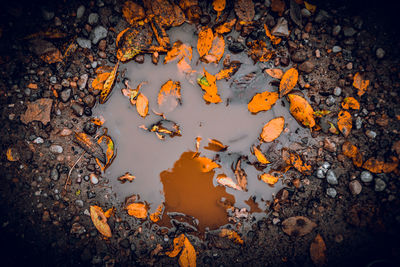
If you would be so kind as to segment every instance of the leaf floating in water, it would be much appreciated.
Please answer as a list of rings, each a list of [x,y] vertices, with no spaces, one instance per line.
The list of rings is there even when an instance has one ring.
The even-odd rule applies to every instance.
[[[361,75],[357,72],[354,76],[353,85],[356,89],[358,89],[357,95],[361,97],[364,94],[368,87],[370,82],[369,80],[364,80]]]
[[[215,32],[218,34],[223,34],[231,32],[233,27],[234,26],[236,22],[236,18],[234,18],[227,21],[220,25],[219,25],[215,28]]]
[[[238,184],[242,189],[242,190],[247,191],[247,175],[243,169],[241,167],[241,158],[239,158],[236,164],[235,170],[234,173],[237,180]]]
[[[104,104],[108,99],[111,92],[113,88],[114,82],[116,77],[119,64],[119,60],[115,66],[114,66],[113,70],[109,75],[105,81],[103,87],[103,89],[101,89],[99,101],[100,104]]]
[[[216,168],[220,168],[221,166],[215,162],[210,159],[206,157],[198,157],[194,159],[200,164],[200,168],[202,172],[209,172],[215,169]]]
[[[310,104],[303,97],[293,94],[289,94],[288,96],[290,103],[290,111],[294,118],[305,126],[311,128],[315,126],[314,113],[314,111]]]
[[[161,218],[162,213],[163,213],[164,206],[165,205],[161,204],[157,207],[157,210],[153,213],[149,215],[150,220],[154,222],[158,222]]]
[[[228,229],[221,229],[221,231],[219,235],[222,237],[227,237],[235,243],[242,245],[243,245],[244,241],[243,240],[238,234],[238,233],[232,230]]]
[[[279,117],[272,119],[266,124],[264,126],[261,133],[260,137],[263,142],[271,142],[278,138],[282,132],[284,128],[284,124],[285,122],[284,117]]]
[[[181,103],[181,86],[179,81],[175,81],[169,80],[167,82],[163,84],[158,94],[157,102],[159,106],[162,110],[163,112],[167,112],[171,111],[175,109],[177,105]]]
[[[188,62],[190,62],[192,58],[192,47],[189,45],[178,40],[178,41],[175,42],[172,47],[167,53],[167,54],[164,59],[164,64],[166,64],[172,61],[177,60],[179,61],[180,60],[183,58],[187,58],[188,60]]]
[[[306,175],[311,175],[312,168],[311,167],[311,166],[304,162],[298,154],[293,152],[294,153],[290,153],[290,161],[291,165],[295,168],[300,172]]]
[[[278,93],[274,92],[262,92],[264,93],[259,93],[255,94],[248,104],[248,109],[251,113],[256,114],[261,111],[266,111],[271,109],[278,99]]]
[[[360,109],[360,105],[358,101],[355,98],[351,97],[346,97],[343,101],[341,105],[342,105],[342,108],[347,109],[351,109],[358,110]]]
[[[275,185],[278,182],[279,178],[280,177],[276,177],[268,173],[262,173],[264,174],[260,175],[260,179],[264,182],[271,186]]]
[[[205,27],[204,26],[200,32],[199,31],[198,37],[197,48],[200,58],[201,58],[206,55],[209,51],[211,49],[214,37],[213,33],[211,28]]]
[[[148,129],[145,127],[140,127],[151,132],[154,132],[160,140],[162,140],[167,136],[172,137],[170,138],[177,136],[181,136],[181,132],[179,128],[179,125],[169,120],[160,120],[160,121],[153,125]]]
[[[224,80],[229,80],[239,69],[242,63],[238,61],[232,61],[226,67],[224,64],[224,68],[221,70],[215,75],[216,79],[217,80],[226,79]]]
[[[350,134],[352,127],[352,118],[350,113],[346,111],[340,111],[338,115],[338,127],[340,132],[346,137]]]
[[[276,69],[265,69],[264,71],[273,78],[280,79],[281,79],[283,75],[283,71],[280,69],[274,68]]]
[[[223,36],[221,35],[215,35],[213,40],[211,48],[207,55],[203,56],[204,60],[208,63],[218,63],[222,57],[224,53],[225,45],[225,41]]]
[[[119,182],[120,180],[122,184],[126,182],[127,181],[132,182],[135,178],[136,180],[136,177],[132,175],[128,172],[126,172],[126,173],[118,178]]]
[[[287,234],[291,236],[303,236],[311,232],[317,225],[309,219],[303,216],[294,216],[296,217],[291,217],[287,219],[282,222],[282,230]]]
[[[129,215],[135,217],[139,219],[146,219],[148,211],[148,210],[147,206],[143,203],[134,203],[127,205],[127,207],[126,208]]]
[[[270,162],[260,150],[255,146],[253,146],[254,155],[255,155],[258,161],[262,164],[269,164]]]
[[[279,90],[280,94],[280,97],[282,97],[289,93],[289,92],[293,90],[293,89],[296,85],[298,80],[298,72],[295,68],[291,68],[284,73],[280,82]]]
[[[139,94],[137,97],[136,104],[136,108],[139,115],[144,118],[147,116],[149,107],[149,102],[147,98],[144,94],[140,93]]]
[[[199,79],[198,78],[198,83],[205,92],[203,96],[203,98],[206,102],[210,103],[214,103],[216,104],[222,102],[221,98],[218,94],[218,89],[216,85],[216,77],[213,75],[209,73],[204,69],[205,76]]]
[[[216,179],[218,184],[223,185],[221,186],[226,186],[236,190],[243,191],[243,189],[236,183],[231,179],[233,178],[228,177],[224,174],[219,174]]]
[[[219,141],[215,139],[209,139],[209,142],[207,147],[203,147],[206,149],[218,152],[220,151],[224,151],[229,147],[225,145],[224,145]]]
[[[110,137],[106,135],[102,135],[97,141],[97,142],[102,149],[102,151],[106,150],[106,160],[104,166],[101,161],[96,158],[96,161],[98,165],[103,172],[108,168],[114,159],[115,157],[115,149],[114,144],[111,138],[112,137]]]
[[[110,238],[112,235],[111,230],[108,224],[107,223],[107,219],[101,207],[97,206],[90,206],[90,213],[91,219],[94,225],[99,232],[106,237]]]

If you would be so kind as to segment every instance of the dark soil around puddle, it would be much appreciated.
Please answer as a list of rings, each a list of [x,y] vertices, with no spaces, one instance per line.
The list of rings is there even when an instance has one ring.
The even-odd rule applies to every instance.
[[[123,119],[119,122],[111,112],[121,103],[121,118],[127,118],[130,112],[139,119],[133,120],[135,128],[141,119],[120,92],[126,77],[134,88],[143,80],[153,78],[134,75],[153,67],[150,55],[139,57],[119,67],[120,75],[108,102],[103,105],[98,104],[99,94],[91,88],[97,66],[117,64],[115,42],[117,34],[128,26],[120,11],[124,2],[108,0],[86,2],[72,1],[51,3],[11,2],[3,7],[0,28],[0,100],[2,104],[0,135],[2,147],[1,159],[0,202],[1,256],[5,266],[37,265],[46,266],[96,265],[101,266],[178,265],[178,259],[164,255],[173,249],[173,239],[183,233],[187,236],[197,252],[197,266],[312,266],[316,262],[310,255],[310,246],[319,234],[326,244],[326,262],[328,266],[348,265],[357,266],[398,266],[400,251],[399,238],[400,220],[399,169],[386,173],[371,173],[354,165],[343,153],[342,146],[345,141],[351,142],[362,152],[364,161],[372,157],[388,161],[399,156],[399,96],[400,78],[396,7],[388,4],[341,1],[333,5],[317,3],[316,13],[312,14],[299,4],[302,18],[299,28],[290,14],[290,1],[286,1],[286,11],[281,16],[287,20],[290,33],[276,48],[277,55],[268,62],[254,62],[248,55],[246,42],[259,39],[266,40],[263,26],[249,30],[248,25],[239,25],[229,34],[224,35],[226,44],[225,54],[242,62],[239,72],[228,81],[219,83],[222,97],[246,74],[255,72],[255,90],[277,90],[277,86],[263,70],[267,68],[299,68],[300,78],[295,90],[306,98],[315,110],[331,110],[330,115],[317,121],[322,130],[312,131],[299,125],[289,113],[289,103],[282,97],[272,110],[263,113],[266,119],[258,121],[256,115],[247,119],[238,108],[236,120],[226,120],[224,129],[212,132],[219,126],[216,119],[208,126],[198,127],[195,115],[183,125],[183,136],[162,142],[149,132],[138,132],[129,137],[130,125]],[[312,175],[305,175],[292,168],[275,187],[271,188],[255,177],[261,173],[252,164],[255,160],[249,149],[255,144],[264,123],[276,116],[284,116],[287,121],[285,134],[273,143],[260,146],[273,164],[282,161],[280,150],[285,147],[299,154],[312,168]],[[118,152],[112,165],[102,174],[93,157],[74,142],[74,132],[84,132],[93,137],[101,131],[88,120],[100,114],[105,117],[109,135],[113,138]],[[200,173],[192,162],[198,130],[204,137],[200,152],[211,158],[216,158],[229,175],[235,176],[231,165],[244,155],[242,165],[248,176],[248,192],[240,192],[217,185],[214,179],[218,172]],[[154,210],[164,200],[167,214],[158,224],[128,216],[123,199],[133,193]],[[360,110],[351,110],[353,128],[349,137],[329,132],[330,122],[336,125],[343,98],[355,96],[360,102]],[[89,211],[93,204],[106,210],[114,206],[117,212],[107,220],[113,236],[105,239],[92,224]],[[253,1],[255,5],[255,24],[274,28],[280,16],[271,10],[269,1]],[[285,220],[295,216],[304,216],[317,225],[303,236],[288,233]],[[43,51],[63,51],[73,42],[79,44],[75,52],[61,62],[47,64],[39,57]],[[204,105],[204,112],[214,109],[216,113],[230,118],[242,101],[235,101],[234,91],[228,107],[226,98],[218,105]],[[161,54],[158,66],[163,70],[153,88],[143,86],[143,92],[154,96],[173,70],[163,63]],[[216,15],[209,2],[200,2],[201,24],[213,26]],[[370,86],[361,98],[352,84],[354,76],[358,71],[370,80]],[[199,109],[203,104],[189,101],[202,97],[200,86],[193,84],[199,95],[184,93],[190,82],[182,78],[182,97]],[[213,138],[230,145],[226,152],[216,153],[204,150],[207,140]],[[220,235],[220,227],[235,230],[244,241],[242,245]],[[140,146],[136,163],[134,156],[128,158],[130,148],[127,140],[136,136]],[[183,121],[189,115],[184,103],[169,115],[177,121]],[[137,176],[135,181],[122,184],[116,178],[128,171]],[[222,67],[193,61],[193,68],[200,69],[204,66],[216,72]],[[196,43],[199,23],[186,24],[180,27],[189,28]],[[45,33],[49,28],[67,34],[61,38],[48,38]],[[137,179],[153,173],[157,180],[145,184]],[[173,44],[179,34],[179,27],[168,30]],[[93,42],[100,26],[106,29],[107,35]],[[235,18],[234,5],[230,2],[224,12]],[[146,152],[147,140],[154,140],[153,155]],[[158,118],[155,114],[147,119],[153,123]],[[215,198],[208,202],[201,199],[206,196]],[[191,175],[191,182],[185,181],[185,175]],[[174,180],[181,188],[167,183]],[[158,158],[158,162],[151,163],[152,157]],[[25,37],[38,32],[35,38]],[[221,111],[225,106],[230,112]],[[256,87],[266,83],[264,88]]]

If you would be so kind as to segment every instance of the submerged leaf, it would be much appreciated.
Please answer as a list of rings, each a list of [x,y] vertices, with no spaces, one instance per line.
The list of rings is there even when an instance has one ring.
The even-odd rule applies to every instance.
[[[198,83],[205,92],[203,96],[203,98],[206,102],[210,103],[214,103],[216,104],[222,102],[222,100],[218,94],[218,89],[216,83],[216,77],[213,75],[209,73],[204,69],[205,76],[200,79],[198,79]]]
[[[340,111],[338,115],[338,120],[337,124],[338,124],[339,131],[346,137],[350,134],[352,127],[352,118],[350,113],[346,111]]]
[[[228,229],[221,229],[221,231],[219,235],[222,237],[227,237],[234,242],[238,244],[243,245],[244,241],[243,240],[238,234],[238,233],[232,230]]]
[[[101,207],[97,206],[90,206],[90,213],[91,219],[94,225],[99,232],[106,237],[111,237],[112,235],[111,230],[108,224],[107,223],[107,219]]]
[[[126,172],[126,173],[118,178],[119,181],[121,181],[121,183],[125,183],[127,181],[131,182],[136,178],[133,174],[132,176],[129,172]]]
[[[233,178],[228,177],[224,174],[219,174],[216,179],[218,184],[223,185],[221,186],[226,186],[236,190],[242,191],[243,189],[236,183],[231,179]]]
[[[278,118],[271,119],[268,123],[263,126],[262,132],[260,136],[261,140],[265,142],[271,142],[277,138],[279,137],[283,130],[285,121],[283,117],[276,117]]]
[[[163,210],[164,206],[165,205],[161,204],[157,207],[157,210],[153,213],[149,215],[150,220],[154,222],[158,222],[161,218],[161,217]]]
[[[136,107],[137,111],[140,116],[144,118],[147,116],[149,107],[149,102],[147,98],[144,94],[140,93],[139,94],[137,98],[136,105]]]
[[[326,263],[326,246],[324,241],[320,234],[317,234],[317,235],[313,241],[310,246],[310,255],[313,262],[316,266],[324,266]]]
[[[247,191],[247,175],[243,169],[241,167],[241,158],[239,158],[236,164],[235,170],[234,172],[238,185],[243,189],[241,190]]]
[[[228,146],[221,144],[223,143],[215,139],[209,139],[209,142],[207,147],[203,147],[206,149],[218,152],[221,151],[225,151],[228,147]]]
[[[296,85],[298,80],[298,72],[295,68],[291,68],[284,73],[280,82],[279,91],[280,97],[282,97],[289,93]]]
[[[210,159],[206,157],[198,157],[194,159],[200,164],[200,167],[202,172],[209,172],[216,168],[220,168],[221,166],[215,162]]]
[[[213,40],[211,48],[207,55],[204,57],[207,62],[210,63],[218,63],[222,57],[224,53],[225,45],[225,41],[223,36],[221,35],[215,35]]]
[[[238,61],[231,61],[227,67],[223,66],[225,67],[221,70],[215,75],[217,81],[218,80],[224,79],[228,80],[238,71],[242,63]]]
[[[351,97],[346,97],[343,101],[341,105],[342,105],[342,108],[347,109],[353,109],[358,110],[360,109],[360,105],[358,101],[355,98]]]
[[[183,58],[187,58],[189,62],[191,61],[192,57],[192,47],[189,45],[178,40],[178,41],[175,42],[172,47],[167,53],[167,54],[164,59],[164,64],[166,64],[174,60],[180,60]]]
[[[255,94],[248,104],[248,109],[251,113],[256,114],[261,111],[266,111],[271,109],[278,99],[278,93],[274,92],[266,92],[268,91],[260,93]]]
[[[304,126],[311,128],[315,126],[314,113],[313,109],[309,103],[308,104],[307,100],[300,96],[293,94],[289,94],[288,96],[290,103],[290,111],[291,113],[297,121],[301,122]]]
[[[133,216],[139,219],[145,219],[147,216],[147,210],[148,210],[147,206],[143,203],[133,203],[131,204],[130,204],[126,207],[127,211],[130,216]]]
[[[167,82],[162,85],[160,90],[158,94],[157,102],[160,108],[165,109],[167,109],[164,111],[171,111],[176,108],[177,105],[180,104],[181,100],[181,86],[179,81],[175,81],[169,80]]]

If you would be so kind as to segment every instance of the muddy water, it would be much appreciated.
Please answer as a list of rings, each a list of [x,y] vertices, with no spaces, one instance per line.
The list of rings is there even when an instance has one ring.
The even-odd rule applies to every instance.
[[[214,186],[218,186],[214,178],[221,172],[234,179],[234,174],[231,166],[242,155],[247,155],[250,161],[256,161],[250,150],[251,146],[259,144],[258,138],[264,124],[276,116],[284,116],[287,130],[272,144],[263,144],[261,148],[265,152],[272,146],[277,150],[310,135],[308,129],[301,128],[289,112],[289,106],[286,100],[279,100],[271,110],[253,115],[247,110],[247,103],[256,92],[278,90],[270,85],[270,77],[262,73],[261,67],[255,64],[245,55],[232,55],[231,59],[242,62],[240,69],[230,81],[220,80],[217,84],[223,103],[207,105],[202,98],[203,93],[195,80],[202,74],[203,66],[209,73],[216,74],[222,67],[222,59],[218,66],[199,62],[196,48],[197,38],[193,33],[194,29],[190,24],[168,31],[172,42],[180,40],[193,46],[193,56],[191,67],[198,72],[189,76],[179,72],[175,61],[165,65],[160,62],[157,66],[152,64],[150,56],[146,56],[144,65],[133,62],[121,65],[120,72],[124,67],[131,87],[135,88],[140,82],[147,81],[140,90],[149,100],[150,112],[146,118],[140,117],[135,109],[121,93],[122,84],[116,85],[110,98],[107,103],[96,108],[95,115],[101,115],[106,119],[105,125],[114,141],[117,149],[117,156],[104,175],[110,180],[114,191],[121,200],[132,194],[138,194],[141,200],[149,203],[153,212],[161,202],[167,201],[168,211],[181,212],[195,217],[204,225],[214,228],[226,222],[224,210],[219,206],[220,198],[232,196],[235,200],[235,207],[256,211],[264,208],[265,200],[271,199],[273,193],[281,188],[279,181],[273,188],[257,179],[260,173],[254,167],[243,162],[242,167],[248,175],[248,192],[239,192],[230,188],[217,187],[214,191],[209,186],[210,178]],[[160,117],[150,110],[160,111],[157,104],[157,94],[163,84],[170,79],[181,82],[182,105],[178,105],[174,110],[165,113],[167,119],[174,121],[180,126],[182,136],[164,140],[159,140],[156,135],[139,128],[140,125],[150,126],[160,120]],[[180,166],[178,172],[173,166],[179,159],[185,163],[185,152],[194,151],[196,137],[202,138],[199,151],[201,155],[212,159],[219,154],[221,168],[215,170],[215,173],[204,174],[202,179],[192,171],[192,167]],[[218,153],[204,149],[209,139],[216,139],[228,146],[227,151]],[[137,177],[132,183],[121,184],[116,178],[128,171]],[[233,80],[242,81],[244,76],[253,72],[255,77],[243,89]],[[208,213],[199,204],[202,197],[205,203],[215,203]],[[185,174],[189,182],[182,186],[182,178]],[[186,191],[183,198],[178,191]],[[217,192],[209,195],[206,190]],[[163,184],[160,180],[160,173],[163,178]]]

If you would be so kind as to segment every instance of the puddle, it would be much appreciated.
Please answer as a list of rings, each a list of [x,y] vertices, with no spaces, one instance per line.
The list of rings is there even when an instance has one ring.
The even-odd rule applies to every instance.
[[[285,117],[286,130],[274,143],[262,144],[261,148],[263,152],[272,151],[277,155],[282,147],[288,147],[291,142],[299,142],[302,137],[311,137],[308,129],[302,128],[290,114],[288,101],[280,99],[271,110],[253,115],[247,110],[247,103],[256,92],[271,91],[278,90],[270,85],[270,77],[266,74],[245,55],[231,55],[231,60],[239,60],[242,64],[238,72],[228,81],[223,80],[217,81],[218,90],[223,102],[217,105],[213,104],[207,105],[202,98],[203,92],[196,82],[197,76],[201,74],[204,66],[209,73],[216,74],[222,67],[222,60],[218,66],[199,62],[196,48],[197,38],[194,34],[195,28],[189,24],[168,31],[172,43],[178,39],[193,46],[192,68],[200,73],[189,77],[179,72],[175,62],[164,65],[162,57],[158,65],[151,64],[151,56],[146,55],[144,65],[133,62],[121,65],[120,71],[126,68],[126,77],[130,80],[129,85],[134,88],[143,81],[148,81],[140,90],[149,100],[149,115],[145,118],[140,117],[136,110],[121,93],[123,85],[117,83],[107,104],[97,106],[94,112],[95,116],[103,116],[106,121],[104,125],[113,139],[117,150],[117,156],[104,175],[110,180],[114,191],[120,200],[133,194],[138,194],[141,200],[149,203],[152,213],[160,203],[166,202],[167,211],[178,212],[193,216],[199,220],[199,226],[214,229],[227,223],[227,216],[223,207],[219,205],[221,198],[234,199],[236,207],[258,212],[265,208],[265,200],[270,200],[273,193],[277,192],[282,186],[279,181],[273,188],[256,178],[262,173],[253,166],[242,161],[242,167],[248,176],[248,191],[244,192],[218,186],[215,179],[218,174],[224,173],[235,180],[232,166],[241,155],[247,156],[250,162],[255,162],[255,158],[250,151],[251,146],[260,144],[258,138],[265,123],[274,117],[281,116]],[[158,110],[157,95],[162,85],[170,79],[181,82],[182,105],[178,105],[174,110],[165,113],[167,119],[176,122],[180,127],[182,136],[160,140],[154,134],[139,128],[142,124],[149,126],[159,121],[161,117],[150,111]],[[213,159],[218,155],[221,167],[210,173],[197,173],[195,164],[188,158],[195,149],[196,137],[202,138],[199,151],[200,155]],[[216,139],[229,147],[223,152],[215,152],[204,149],[210,139]],[[121,184],[116,178],[128,171],[137,177],[132,183]],[[233,80],[241,81],[248,73],[254,73],[250,83],[238,86]],[[226,48],[225,55],[230,52]]]

